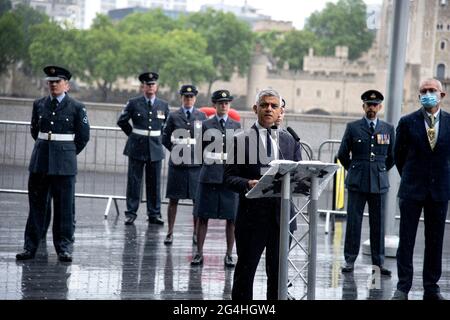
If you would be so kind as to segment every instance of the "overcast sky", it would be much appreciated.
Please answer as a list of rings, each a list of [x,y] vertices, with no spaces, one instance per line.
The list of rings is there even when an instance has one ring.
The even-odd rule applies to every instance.
[[[322,10],[327,2],[337,2],[337,0],[256,0],[205,0],[188,0],[188,11],[196,11],[204,4],[211,4],[224,2],[227,5],[232,5],[243,6],[246,2],[251,6],[259,10],[259,13],[270,16],[275,20],[292,21],[297,29],[303,29],[304,21],[312,12]],[[87,3],[87,16],[92,19],[100,8],[100,0],[89,0]],[[363,0],[367,5],[376,4],[381,5],[382,0]]]

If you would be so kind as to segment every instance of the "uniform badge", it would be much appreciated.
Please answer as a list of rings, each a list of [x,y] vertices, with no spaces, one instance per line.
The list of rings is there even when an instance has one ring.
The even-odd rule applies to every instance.
[[[83,123],[88,124],[88,119],[87,114],[83,119]]]
[[[198,129],[202,128],[202,121],[200,121],[196,120],[195,122],[194,120],[194,125],[196,129]]]
[[[157,110],[157,118],[160,119],[164,120],[166,118],[165,115],[164,111],[160,110]]]
[[[389,145],[390,143],[390,135],[388,134],[377,134],[377,143],[380,145]]]
[[[224,91],[222,94],[222,97],[226,97],[227,95]]]
[[[187,92],[191,92],[192,90],[191,86],[190,88],[189,86],[187,89]]]

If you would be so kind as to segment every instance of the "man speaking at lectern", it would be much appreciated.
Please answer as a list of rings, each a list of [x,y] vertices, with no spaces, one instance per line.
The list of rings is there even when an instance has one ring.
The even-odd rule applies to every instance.
[[[256,270],[263,251],[266,250],[267,299],[273,300],[278,298],[278,277],[280,222],[280,198],[270,198],[248,199],[244,195],[256,185],[261,177],[267,169],[270,161],[280,159],[296,161],[301,161],[301,151],[299,145],[289,133],[281,130],[277,131],[274,126],[281,110],[281,95],[273,89],[264,89],[257,94],[253,108],[257,118],[255,123],[251,128],[235,136],[234,155],[228,159],[225,167],[224,180],[228,188],[239,194],[239,206],[235,224],[235,237],[237,254],[238,258],[234,274],[232,293],[232,300],[251,300],[253,296],[253,283]]]

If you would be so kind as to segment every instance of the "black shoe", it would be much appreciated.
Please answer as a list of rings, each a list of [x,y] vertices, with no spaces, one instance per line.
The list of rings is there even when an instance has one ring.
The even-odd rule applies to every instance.
[[[398,290],[397,289],[394,293],[394,294],[391,299],[392,300],[408,300],[408,294],[402,291]]]
[[[425,292],[423,296],[423,300],[447,300],[439,293],[431,293]]]
[[[149,224],[164,225],[164,222],[162,218],[158,216],[149,216],[147,220],[148,221],[148,225]]]
[[[165,245],[171,245],[173,241],[173,235],[171,234],[167,234],[165,239],[164,242]]]
[[[202,265],[203,263],[203,255],[201,254],[196,254],[192,260],[191,263],[191,265]]]
[[[382,275],[386,276],[391,277],[392,272],[390,270],[383,267],[380,267],[380,271],[381,275]]]
[[[58,260],[62,262],[72,262],[72,257],[70,253],[66,252],[62,252],[58,253]]]
[[[231,256],[227,254],[226,254],[224,258],[224,263],[225,267],[235,267],[235,262],[234,264],[233,260],[232,256]]]
[[[17,254],[16,256],[16,260],[26,260],[33,259],[35,257],[35,253],[27,250],[25,250],[22,252]]]
[[[341,271],[344,273],[349,273],[354,271],[354,264],[352,263],[346,263],[344,267],[341,268]]]
[[[130,225],[134,224],[135,219],[136,221],[136,216],[129,216],[131,217],[127,217],[125,221],[125,225]]]

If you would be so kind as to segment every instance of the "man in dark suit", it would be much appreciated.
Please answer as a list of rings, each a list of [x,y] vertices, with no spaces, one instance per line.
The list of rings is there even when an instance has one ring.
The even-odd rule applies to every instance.
[[[281,130],[276,134],[271,132],[271,127],[275,124],[281,110],[281,98],[278,92],[272,89],[265,89],[258,93],[253,109],[257,117],[256,123],[248,130],[236,136],[232,162],[225,165],[224,179],[226,185],[233,191],[239,193],[239,205],[235,225],[236,246],[238,258],[234,275],[232,294],[232,299],[239,300],[251,300],[253,296],[253,283],[255,274],[262,252],[266,249],[267,299],[278,299],[279,236],[280,230],[280,198],[246,199],[245,194],[256,185],[263,174],[267,171],[269,162],[275,159],[283,159],[297,161],[301,160],[301,152],[299,146],[291,135]]]
[[[171,112],[163,130],[163,136],[162,143],[171,153],[169,163],[166,197],[169,198],[168,213],[168,231],[163,244],[171,245],[173,241],[173,232],[179,199],[191,199],[195,203],[198,182],[201,166],[201,142],[202,122],[206,119],[206,115],[195,108],[196,96],[198,92],[195,86],[191,85],[183,85],[180,90],[182,106],[177,111]],[[197,219],[193,218],[194,226],[193,241],[196,242],[196,231]]]
[[[425,246],[423,274],[424,299],[443,300],[438,283],[442,270],[442,255],[443,241],[448,204],[450,197],[450,173],[449,169],[450,157],[450,115],[440,108],[442,99],[447,95],[443,92],[442,84],[438,80],[430,79],[422,82],[419,91],[419,97],[422,107],[418,110],[401,118],[397,127],[397,138],[394,150],[396,166],[401,177],[400,187],[398,192],[400,213],[399,247],[397,253],[398,283],[393,299],[399,299],[406,300],[413,281],[413,256],[415,241],[419,220],[423,209],[425,224]]]
[[[394,165],[393,151],[394,135],[394,130],[393,126],[377,118],[377,114],[382,108],[383,95],[375,90],[368,90],[362,94],[363,108],[365,115],[362,119],[349,123],[344,134],[338,153],[338,159],[347,171],[346,186],[348,190],[347,219],[344,253],[345,265],[341,272],[354,272],[354,263],[359,253],[364,206],[368,203],[369,211],[370,240],[372,264],[379,267],[382,275],[391,276],[391,271],[383,267],[384,259],[384,206],[385,196],[389,188],[388,172]]]
[[[123,154],[128,156],[127,198],[126,202],[127,208],[125,212],[126,219],[125,224],[129,225],[133,224],[137,216],[137,211],[139,207],[142,183],[143,171],[145,166],[145,175],[148,224],[164,225],[160,210],[161,206],[160,185],[161,169],[162,161],[165,156],[162,144],[161,132],[164,125],[169,114],[169,107],[167,102],[156,97],[158,74],[154,72],[146,72],[139,75],[143,96],[130,99],[127,103],[118,120],[117,125],[124,131],[128,138]],[[128,122],[131,118],[133,126]]]
[[[216,109],[216,114],[209,119],[204,121],[202,125],[203,139],[203,164],[200,173],[197,197],[195,204],[194,213],[198,219],[197,242],[197,251],[191,262],[191,265],[199,265],[203,263],[203,247],[207,232],[208,224],[209,219],[226,219],[226,238],[227,248],[224,260],[225,267],[234,267],[234,263],[232,257],[232,252],[234,244],[234,222],[236,214],[238,202],[237,194],[224,187],[223,180],[224,162],[228,159],[227,147],[233,139],[233,132],[241,128],[240,123],[231,119],[228,115],[230,108],[230,103],[233,99],[228,90],[217,90],[212,95],[212,101]]]
[[[85,147],[89,139],[89,124],[85,106],[80,102],[73,99],[66,93],[71,74],[68,70],[57,66],[46,66],[44,70],[50,94],[51,95],[34,101],[30,128],[32,137],[36,140],[31,157],[29,168],[30,172],[28,186],[29,203],[30,209],[25,231],[24,251],[16,255],[16,260],[25,260],[34,258],[36,251],[43,236],[50,211],[48,208],[50,195],[53,200],[53,242],[60,261],[65,262],[71,262],[73,249],[75,225],[75,180],[77,172],[77,161],[76,157]]]

